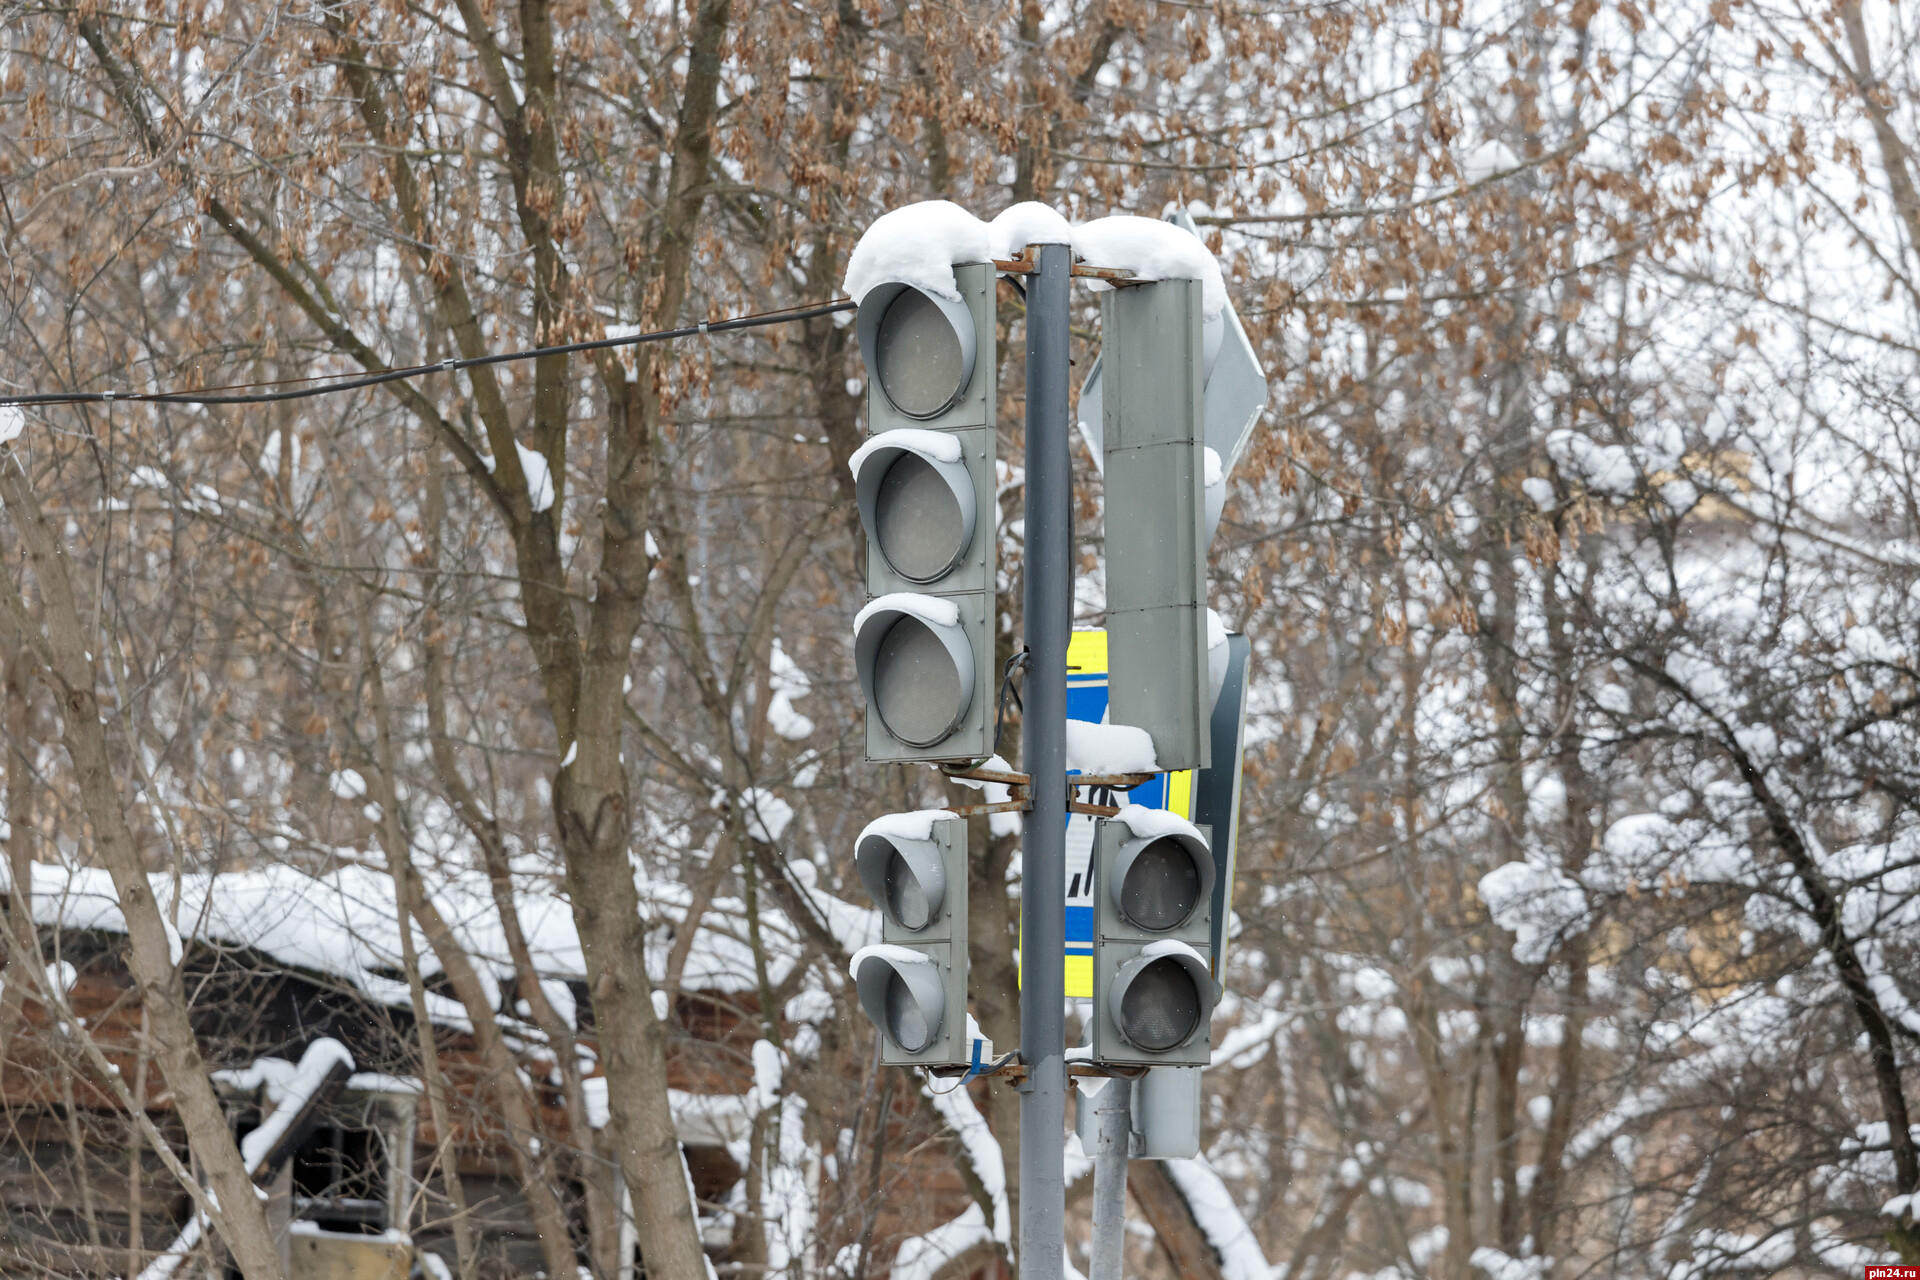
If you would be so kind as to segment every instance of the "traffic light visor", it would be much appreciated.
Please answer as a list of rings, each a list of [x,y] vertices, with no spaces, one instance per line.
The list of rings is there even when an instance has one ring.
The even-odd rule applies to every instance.
[[[951,435],[915,429],[888,431],[872,438],[855,454],[856,496],[861,518],[871,544],[896,574],[912,583],[929,584],[940,580],[963,560],[975,534],[977,511],[973,481],[959,455],[959,443]]]
[[[856,987],[864,1011],[899,1049],[909,1053],[923,1052],[940,1034],[945,1014],[942,981],[935,964],[919,954],[902,948],[873,948],[857,960]]]
[[[1172,831],[1149,835],[1137,835],[1123,843],[1111,866],[1110,891],[1115,908],[1126,922],[1147,932],[1167,932],[1185,925],[1203,904],[1210,903],[1215,875],[1212,852],[1195,831]]]
[[[901,282],[888,282],[871,288],[860,303],[856,326],[862,357],[868,371],[894,409],[907,417],[925,420],[940,416],[958,400],[973,377],[977,341],[971,314],[963,300],[942,298]]]
[[[879,834],[865,835],[856,849],[856,868],[868,892],[896,926],[911,931],[922,931],[939,916],[946,897],[946,877],[940,851],[933,842],[902,839]]]
[[[975,657],[952,602],[935,597],[897,595],[880,597],[865,608],[855,623],[855,662],[866,699],[888,734],[914,748],[932,748],[953,734],[972,706],[975,678]]]
[[[1204,959],[1184,944],[1156,943],[1119,967],[1109,991],[1109,1012],[1121,1036],[1136,1048],[1151,1053],[1165,1053],[1186,1045],[1208,1024],[1214,1003],[1212,978]]]

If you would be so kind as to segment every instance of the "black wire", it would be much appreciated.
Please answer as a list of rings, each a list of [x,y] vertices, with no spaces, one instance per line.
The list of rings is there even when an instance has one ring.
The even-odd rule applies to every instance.
[[[1030,666],[1030,650],[1023,645],[1021,649],[1010,656],[1004,667],[1002,680],[997,702],[995,730],[992,754],[999,754],[1004,726],[1006,702],[1010,695],[1016,707],[1024,713],[1024,706],[1018,690],[1013,687],[1013,678],[1016,672]]]
[[[793,322],[858,308],[850,299],[809,308],[759,314],[624,337],[587,341],[473,358],[456,359],[389,370],[323,386],[281,391],[240,394],[180,392],[129,393],[103,392],[70,392],[0,395],[0,405],[17,406],[46,404],[131,402],[197,404],[255,404],[295,400],[363,388],[437,372],[450,372],[479,366],[529,360],[547,356],[645,344],[679,338]]]

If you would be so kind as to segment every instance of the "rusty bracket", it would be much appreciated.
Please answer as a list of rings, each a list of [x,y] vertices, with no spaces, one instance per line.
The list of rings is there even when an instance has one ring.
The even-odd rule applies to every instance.
[[[1010,797],[1008,801],[946,806],[947,811],[962,817],[969,817],[1011,812],[1028,812],[1032,809],[1031,778],[1027,774],[971,767],[958,769],[942,763],[939,768],[947,777],[960,780],[1002,784],[1009,787]]]
[[[1076,789],[1080,787],[1104,787],[1123,789],[1140,785],[1152,779],[1155,774],[1116,774],[1112,775],[1070,775],[1067,779],[1067,808],[1069,813],[1077,813],[1100,817],[1112,817],[1117,815],[1124,806],[1104,805],[1081,801],[1077,798]]]
[[[1086,1061],[1071,1061],[1066,1064],[1066,1070],[1069,1077],[1087,1077],[1137,1079],[1145,1074],[1146,1067],[1125,1067],[1109,1066]]]
[[[995,1069],[970,1073],[970,1068],[950,1066],[926,1068],[927,1074],[943,1080],[959,1078],[978,1079],[1000,1079],[1016,1085],[1022,1083],[1028,1075],[1028,1067],[1017,1060],[1013,1060]]]
[[[984,816],[999,813],[1031,811],[1031,798],[1025,798],[1023,793],[1023,798],[1006,802],[954,805],[945,806],[945,811],[961,817]]]
[[[956,768],[942,763],[940,770],[952,779],[1007,785],[1011,792],[1009,801],[946,806],[947,811],[962,817],[981,816],[998,813],[1032,811],[1031,778],[1028,774],[972,767]],[[1099,805],[1077,799],[1077,787],[1131,788],[1151,780],[1156,774],[1069,775],[1065,780],[1068,812],[1111,818],[1118,814],[1122,806]]]
[[[1158,775],[1154,773],[1125,773],[1121,774],[1096,775],[1092,774],[1068,775],[1067,782],[1070,788],[1084,786],[1123,789],[1141,785],[1152,780]]]
[[[1134,279],[1135,274],[1131,269],[1088,266],[1084,264],[1075,264],[1070,269],[1070,276],[1077,278],[1087,278],[1100,280],[1117,287],[1141,282]],[[1012,259],[993,259],[992,264],[998,272],[1011,275],[1032,275],[1039,269],[1032,252],[1034,246],[1029,245]]]
[[[1095,267],[1082,264],[1073,266],[1070,273],[1072,277],[1097,279],[1117,287],[1145,283],[1135,279],[1135,274],[1131,269]]]
[[[944,1080],[961,1078],[980,1079],[998,1078],[1015,1085],[1025,1081],[1029,1073],[1027,1065],[1016,1060],[996,1069],[978,1072],[969,1076],[969,1068],[954,1066],[925,1067],[927,1075]],[[1071,1060],[1064,1065],[1068,1078],[1082,1077],[1140,1079],[1148,1068],[1104,1065],[1085,1060]]]
[[[1007,771],[993,770],[970,766],[965,768],[956,768],[947,764],[940,764],[940,769],[947,777],[963,780],[1003,784],[1011,786],[1027,787],[1032,783],[1028,774]]]
[[[1032,246],[1028,246],[1012,259],[992,259],[992,264],[998,272],[1006,274],[1034,274],[1038,269],[1037,262],[1033,259]]]

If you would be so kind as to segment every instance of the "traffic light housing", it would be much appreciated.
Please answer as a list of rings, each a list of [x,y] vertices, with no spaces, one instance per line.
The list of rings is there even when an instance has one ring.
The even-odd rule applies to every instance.
[[[861,1006],[880,1031],[884,1063],[919,1066],[969,1065],[970,1044],[967,1029],[967,828],[964,820],[942,810],[888,816],[868,825],[855,844],[856,872],[882,915],[882,943],[856,951],[850,966]]]
[[[1196,280],[1162,280],[1102,294],[1102,442],[1106,513],[1105,533],[1110,721],[1147,730],[1161,769],[1208,768],[1211,762],[1205,585],[1206,529],[1202,285]]]
[[[1209,1023],[1217,997],[1211,961],[1211,922],[1215,867],[1208,833],[1168,812],[1130,806],[1097,824],[1093,852],[1094,900],[1092,1057],[1098,1063],[1119,1065],[1204,1066],[1210,1061]]]
[[[977,760],[992,753],[992,664],[996,547],[994,268],[983,262],[954,267],[958,301],[898,281],[876,285],[862,299],[855,326],[867,376],[869,438],[851,459],[861,520],[867,536],[867,606],[855,621],[855,665],[868,706],[865,756],[870,762]]]

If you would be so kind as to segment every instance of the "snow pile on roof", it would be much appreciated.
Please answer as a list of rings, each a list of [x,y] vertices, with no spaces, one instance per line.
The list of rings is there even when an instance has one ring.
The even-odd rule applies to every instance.
[[[1133,726],[1099,723],[1069,719],[1066,723],[1066,769],[1094,775],[1159,772],[1151,737],[1146,730]]]
[[[277,1080],[268,1079],[270,1100],[278,1093],[275,1108],[259,1126],[241,1139],[241,1154],[249,1172],[257,1172],[266,1155],[298,1116],[303,1107],[337,1067],[343,1067],[350,1074],[355,1065],[352,1055],[338,1040],[322,1037],[308,1046],[297,1067]]]
[[[849,256],[844,289],[857,303],[875,286],[891,281],[905,282],[925,292],[956,301],[960,298],[952,268],[953,264],[990,261],[992,250],[988,226],[968,211],[949,201],[935,200],[904,206],[881,216],[867,228]]]
[[[278,863],[243,871],[183,876],[178,917],[190,939],[206,945],[251,948],[293,969],[336,978],[381,1004],[409,1008],[410,992],[402,976],[397,906],[390,876],[376,866],[352,862],[318,877]],[[43,927],[125,933],[117,893],[105,869],[35,864],[31,872],[34,921]],[[429,892],[493,994],[514,970],[485,876],[475,871],[429,878]],[[757,983],[742,901],[724,897],[713,900],[701,918],[681,979],[687,990],[756,991]],[[549,978],[583,981],[588,973],[569,904],[546,874],[516,877],[518,913],[536,969]],[[693,890],[677,882],[650,879],[635,870],[644,915],[654,926],[647,938],[647,967],[657,981],[665,976],[672,935],[692,904]],[[809,887],[806,894],[824,927],[851,949],[878,936],[878,913]],[[774,983],[784,982],[802,951],[798,927],[776,906],[763,902],[760,917]],[[468,1025],[462,1004],[431,991],[426,994],[430,1016],[441,1025],[458,1028]],[[158,873],[149,878],[164,915],[171,914],[172,878]],[[415,944],[425,975],[439,970],[425,936],[415,929]],[[6,868],[0,865],[0,889],[12,890]]]
[[[338,1065],[350,1072],[355,1064],[349,1051],[335,1039],[321,1038],[309,1045],[299,1065],[284,1072],[270,1069],[259,1072],[259,1079],[269,1083],[270,1097],[276,1081],[281,1093],[274,1111],[256,1128],[241,1139],[241,1154],[248,1174],[257,1175],[266,1155],[286,1132],[314,1094]],[[139,1280],[168,1280],[195,1250],[207,1224],[205,1218],[197,1211],[167,1249],[139,1273]],[[215,1072],[214,1078],[233,1084],[233,1077],[247,1077],[248,1072]],[[289,1065],[273,1059],[281,1069]]]
[[[1072,229],[1064,217],[1048,206],[1038,202],[1029,201],[1015,204],[994,217],[989,226],[990,241],[994,257],[1000,259],[1014,258],[1030,244],[1072,244]]]
[[[276,1107],[291,1096],[306,1097],[317,1080],[307,1081],[308,1068],[314,1064],[314,1051],[327,1044],[335,1047],[320,1051],[328,1063],[338,1057],[351,1068],[354,1062],[345,1047],[330,1038],[314,1042],[298,1064],[272,1056],[257,1059],[246,1067],[222,1069],[210,1073],[213,1080],[243,1093],[256,1093],[264,1089],[268,1102]],[[419,1082],[405,1077],[383,1077],[373,1073],[360,1073],[350,1077],[349,1088],[354,1080],[361,1080],[361,1087],[389,1082],[400,1091],[419,1092]]]
[[[1097,267],[1126,269],[1142,280],[1193,279],[1201,281],[1203,318],[1217,317],[1227,304],[1226,288],[1218,262],[1200,239],[1172,223],[1131,215],[1116,215],[1076,225],[1073,229],[1073,249],[1076,259]]]
[[[1527,861],[1515,861],[1497,868],[1480,878],[1479,893],[1497,924],[1516,938],[1512,951],[1516,961],[1524,965],[1543,964],[1561,939],[1584,930],[1590,918],[1586,891],[1578,882],[1550,868]]]

